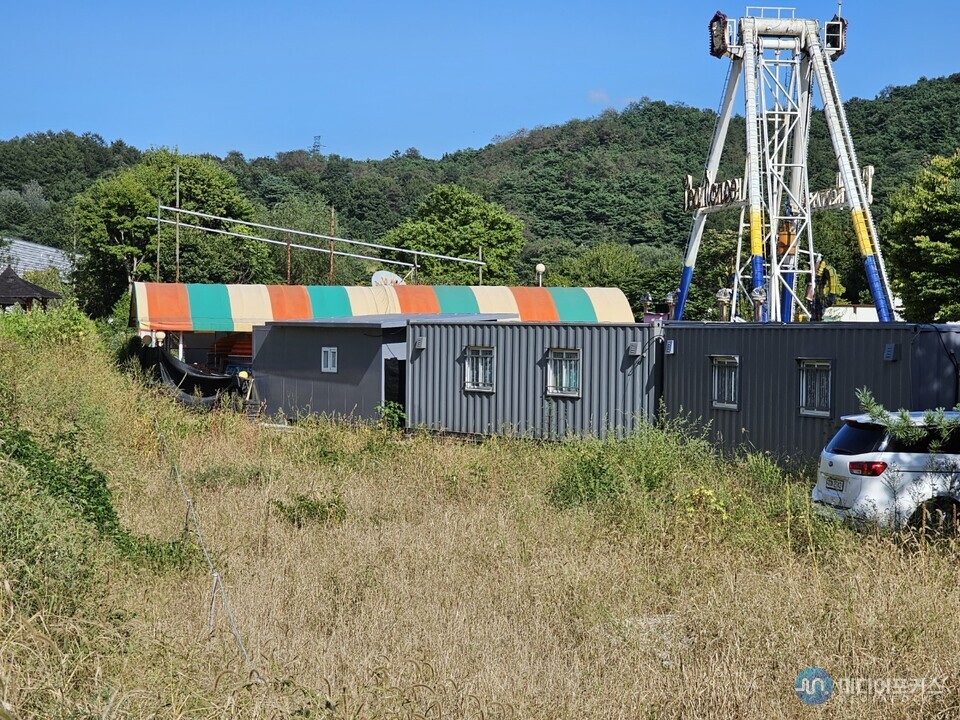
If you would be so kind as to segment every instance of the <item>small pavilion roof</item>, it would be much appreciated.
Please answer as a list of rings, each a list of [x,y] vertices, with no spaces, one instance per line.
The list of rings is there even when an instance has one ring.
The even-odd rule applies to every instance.
[[[9,264],[0,275],[0,306],[9,306],[21,302],[36,300],[43,302],[52,299],[60,299],[60,295],[23,279],[13,269]]]

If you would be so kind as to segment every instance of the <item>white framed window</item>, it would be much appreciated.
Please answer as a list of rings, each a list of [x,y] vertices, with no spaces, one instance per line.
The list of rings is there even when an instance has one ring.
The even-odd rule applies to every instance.
[[[823,417],[830,417],[832,410],[832,364],[829,360],[817,359],[798,359],[799,371],[799,409],[801,415]]]
[[[338,351],[337,347],[322,347],[321,356],[321,371],[324,373],[336,373],[338,370]]]
[[[577,349],[561,349],[549,349],[547,355],[547,395],[579,397],[581,393],[581,351]]]
[[[724,355],[711,356],[712,368],[712,407],[717,408],[739,410],[739,357]]]
[[[464,351],[465,362],[464,385],[464,390],[494,392],[494,348],[483,346],[467,346]]]

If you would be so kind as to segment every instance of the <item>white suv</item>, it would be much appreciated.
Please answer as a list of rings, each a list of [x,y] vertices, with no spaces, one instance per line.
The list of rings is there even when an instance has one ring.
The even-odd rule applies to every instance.
[[[923,429],[923,437],[915,442],[899,440],[891,436],[886,426],[878,423],[867,414],[842,417],[843,425],[821,454],[817,482],[812,492],[813,507],[819,514],[897,529],[912,524],[957,531],[960,512],[960,431],[955,430],[941,441],[937,432],[927,427],[924,413],[909,413],[910,423]],[[945,419],[952,423],[960,422],[960,412],[946,412]],[[931,445],[935,438],[938,444]]]

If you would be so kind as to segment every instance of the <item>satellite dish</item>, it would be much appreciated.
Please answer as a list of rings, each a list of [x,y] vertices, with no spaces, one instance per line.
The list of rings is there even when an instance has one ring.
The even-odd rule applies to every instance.
[[[372,275],[371,282],[372,287],[381,286],[406,285],[404,281],[399,275],[390,271],[383,270],[379,270]]]

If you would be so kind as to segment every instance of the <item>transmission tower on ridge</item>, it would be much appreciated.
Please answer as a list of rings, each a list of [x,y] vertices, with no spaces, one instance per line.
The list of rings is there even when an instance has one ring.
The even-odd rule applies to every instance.
[[[880,321],[895,321],[892,298],[870,209],[873,167],[861,173],[831,63],[845,51],[846,21],[838,15],[824,25],[823,41],[818,21],[795,18],[792,8],[747,7],[746,16],[734,22],[718,11],[709,23],[711,55],[732,60],[720,109],[700,187],[688,175],[684,190],[684,208],[695,213],[673,317],[681,320],[706,222],[712,212],[741,207],[740,228],[735,270],[732,274],[731,318],[737,317],[737,302],[750,298],[758,321],[790,322],[797,314],[812,318],[811,302],[817,283],[817,257],[814,252],[811,213],[823,209],[850,208],[860,253]],[[808,186],[808,145],[814,82],[819,91],[838,166],[837,187],[811,193]],[[718,182],[716,177],[733,110],[741,74],[744,84],[746,139],[746,161],[744,177]],[[799,279],[805,279],[806,294],[797,292]]]

